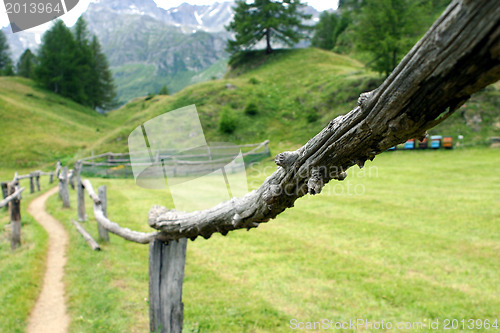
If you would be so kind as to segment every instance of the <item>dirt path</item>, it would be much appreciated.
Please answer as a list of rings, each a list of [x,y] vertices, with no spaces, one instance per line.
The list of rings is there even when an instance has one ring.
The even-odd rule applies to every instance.
[[[48,197],[57,192],[57,187],[45,193],[31,202],[28,208],[28,212],[45,228],[49,235],[49,245],[46,266],[46,270],[41,293],[30,315],[27,333],[51,333],[68,332],[69,318],[66,310],[64,285],[62,280],[64,273],[64,267],[66,263],[66,252],[68,241],[68,235],[60,222],[56,220],[45,211],[45,204]]]

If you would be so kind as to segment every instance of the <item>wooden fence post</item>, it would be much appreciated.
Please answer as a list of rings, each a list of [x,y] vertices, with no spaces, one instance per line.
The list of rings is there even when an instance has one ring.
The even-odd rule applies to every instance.
[[[107,217],[107,189],[105,185],[98,187],[98,195],[101,202],[102,211],[104,216]],[[99,236],[101,240],[108,242],[109,242],[109,234],[107,229],[105,229],[97,220],[98,230]]]
[[[32,173],[34,172],[30,173],[29,178],[30,176],[30,193],[34,193],[35,189],[34,184],[34,173]]]
[[[82,222],[87,220],[87,218],[85,210],[85,197],[84,188],[82,184],[81,177],[81,161],[77,161],[75,164],[73,172],[74,176],[76,176],[76,180],[77,202],[78,221]]]
[[[50,173],[49,184],[52,184],[53,182],[54,173],[51,171]]]
[[[68,181],[69,179],[69,184],[74,191],[75,189],[75,180],[74,182],[75,174],[75,170],[71,170],[73,171],[69,172]],[[75,165],[76,167],[76,164]]]
[[[20,202],[20,198],[18,197],[10,201],[9,206],[10,210],[11,230],[11,249],[14,250],[21,245],[21,223]],[[9,184],[8,195],[14,194],[16,190],[15,181]]]
[[[183,319],[182,286],[183,284],[187,242],[187,238],[183,238],[178,241],[171,241],[167,243],[156,239],[150,242],[149,257],[149,274],[150,332],[173,333],[182,333]]]
[[[56,166],[56,178],[59,178],[62,166],[60,161],[57,161]]]
[[[68,172],[68,168],[67,166],[63,168],[61,173],[59,177],[59,190],[60,196],[63,202],[63,208],[69,208],[70,206],[69,196],[68,183],[68,176],[67,178]]]
[[[40,171],[37,171],[35,174],[36,188],[38,192],[41,191],[40,184]]]
[[[1,184],[1,188],[3,199],[7,198],[8,194],[8,184],[6,182],[2,182]],[[8,210],[8,205],[3,209]]]

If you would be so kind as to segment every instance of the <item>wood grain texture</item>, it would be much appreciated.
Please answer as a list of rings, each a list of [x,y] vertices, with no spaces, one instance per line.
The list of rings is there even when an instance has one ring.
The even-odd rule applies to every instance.
[[[149,266],[149,278],[150,332],[173,333],[182,333],[183,319],[182,286],[183,284],[187,242],[185,238],[178,241],[171,241],[167,243],[159,240],[154,240],[150,243]]]

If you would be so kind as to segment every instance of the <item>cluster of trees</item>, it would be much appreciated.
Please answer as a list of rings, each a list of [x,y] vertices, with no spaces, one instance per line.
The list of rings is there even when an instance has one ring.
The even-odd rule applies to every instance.
[[[7,76],[14,75],[14,70],[11,58],[10,59],[9,46],[6,37],[2,30],[0,30],[0,76],[3,75]]]
[[[109,109],[116,105],[116,92],[112,76],[107,59],[96,36],[89,33],[85,20],[81,16],[71,31],[61,20],[55,21],[54,25],[43,36],[41,45],[36,55],[28,49],[21,55],[17,63],[16,70],[17,75],[33,79],[45,87],[56,93],[69,98],[81,104],[97,109]],[[8,53],[8,46],[4,35],[0,32],[0,74],[7,75],[14,75],[14,69]]]
[[[316,27],[312,42],[313,46],[341,53],[348,53],[357,52],[366,55],[369,67],[381,73],[387,75],[394,69],[401,59],[424,33],[428,27],[445,8],[451,0],[423,0],[419,1],[407,0],[340,0],[338,11],[334,12],[323,12]]]
[[[321,14],[319,22],[313,27],[312,45],[321,48],[341,53],[357,52],[366,60],[369,67],[381,73],[388,75],[441,12],[449,4],[450,0],[340,0],[338,11],[332,12],[326,11]],[[278,42],[290,46],[297,44],[311,27],[304,25],[304,20],[310,19],[310,15],[305,15],[302,10],[305,5],[298,0],[256,0],[250,3],[244,0],[236,0],[234,20],[225,28],[235,34],[235,39],[228,41],[227,51],[233,55],[239,52],[254,48],[260,41],[265,40],[267,54],[272,52],[271,42]]]

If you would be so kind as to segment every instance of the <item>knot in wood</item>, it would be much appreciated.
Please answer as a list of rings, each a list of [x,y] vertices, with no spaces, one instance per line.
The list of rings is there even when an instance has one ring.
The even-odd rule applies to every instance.
[[[287,169],[291,167],[298,157],[298,153],[295,151],[286,151],[279,154],[275,157],[275,162],[277,165]]]
[[[315,170],[313,170],[311,178],[309,179],[307,184],[308,188],[308,193],[312,195],[318,194],[321,193],[322,189],[324,185],[324,182],[318,169]]]
[[[371,91],[360,94],[360,97],[359,97],[357,102],[359,107],[363,109],[364,105],[365,107],[369,101],[370,101],[374,94],[375,90]]]

